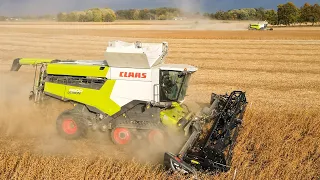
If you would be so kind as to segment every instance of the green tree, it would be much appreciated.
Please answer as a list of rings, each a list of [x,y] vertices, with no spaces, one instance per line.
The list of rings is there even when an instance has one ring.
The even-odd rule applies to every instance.
[[[162,14],[159,16],[158,15],[158,20],[166,20],[166,15]]]
[[[312,22],[313,20],[313,11],[312,13],[313,7],[308,3],[306,3],[300,8],[301,16],[300,18],[301,22]]]
[[[59,13],[57,16],[57,21],[62,22],[68,21],[67,20],[67,13]]]
[[[244,8],[245,11],[247,11],[249,18],[247,19],[252,20],[258,19],[257,17],[257,13],[258,13],[256,9],[254,8]],[[265,20],[263,18],[261,19],[258,20]]]
[[[224,20],[224,16],[225,12],[220,10],[218,11],[214,14],[214,18],[218,20]]]
[[[265,15],[266,11],[263,7],[260,7],[256,9],[256,13],[255,17],[251,16],[254,17],[252,19],[262,20],[266,20],[266,13]]]
[[[93,14],[93,22],[102,22],[103,18],[101,10],[98,8],[93,8],[95,9],[91,9]]]
[[[156,20],[156,15],[150,12],[148,14],[149,19],[154,20]]]
[[[88,22],[92,22],[94,19],[93,20],[94,16],[93,15],[93,11],[91,10],[87,10],[86,12],[86,16],[85,21]]]
[[[300,13],[299,14],[299,10],[292,2],[288,2],[285,6],[288,12],[289,20],[290,24],[295,23],[298,21]]]
[[[278,11],[277,9],[278,18],[278,22],[280,22],[282,24],[289,25],[298,21],[299,15],[299,9],[291,2],[287,2],[289,3],[283,4],[278,5]]]
[[[108,22],[114,22],[116,20],[116,16],[115,12],[111,9],[108,9],[109,13],[105,16],[105,21]]]
[[[242,9],[237,12],[238,14],[237,18],[240,20],[248,20],[250,18],[249,13],[247,10],[243,9]]]
[[[223,14],[223,20],[234,20],[238,19],[238,14],[236,13],[234,13],[230,11],[226,12]]]
[[[69,13],[67,16],[67,21],[70,22],[79,22],[80,14],[79,12],[74,12],[76,11]]]
[[[168,12],[167,11],[166,16],[167,21],[168,19],[171,20],[175,17],[174,13],[172,12]]]
[[[125,10],[120,10],[116,11],[116,13],[117,19],[127,19],[127,11]]]
[[[316,3],[312,8],[312,13],[314,18],[313,19],[313,24],[311,25],[314,25],[314,23],[320,22],[320,8],[319,4]]]
[[[278,21],[279,24],[285,24],[288,22],[285,22],[285,18],[284,13],[285,15],[284,6],[283,4],[279,4],[277,7]]]
[[[130,9],[126,10],[123,10],[119,12],[118,11],[118,15],[121,17],[119,19],[133,20],[134,18],[134,14],[136,10],[137,9]]]
[[[239,10],[233,9],[231,10],[230,10],[227,12],[226,13],[230,16],[232,20],[234,20],[238,19],[239,14]],[[223,20],[228,20],[225,18],[223,18]]]
[[[140,10],[139,15],[139,19],[143,20],[147,20],[150,19],[150,13],[148,9],[142,9],[144,10]]]
[[[132,18],[134,20],[139,20],[140,18],[140,10],[137,10],[137,9],[133,11]]]
[[[86,12],[85,11],[81,11],[77,13],[79,13],[79,20],[77,21],[82,22],[86,22]]]
[[[278,23],[278,19],[276,11],[272,9],[273,10],[266,10],[265,14],[265,18],[268,22],[268,23],[272,25],[276,25]]]
[[[116,20],[116,15],[115,13],[112,9],[106,8],[102,9],[100,9],[102,14],[102,21],[105,22],[112,22]]]
[[[172,8],[160,7],[162,8],[150,9],[134,9],[120,10],[116,11],[117,20],[118,19],[137,20],[160,19],[166,18],[167,19],[179,16],[181,13],[182,12],[178,9],[176,8]]]

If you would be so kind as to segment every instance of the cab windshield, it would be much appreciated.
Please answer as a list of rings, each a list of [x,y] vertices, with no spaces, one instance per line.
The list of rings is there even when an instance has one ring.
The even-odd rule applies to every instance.
[[[180,71],[161,71],[160,76],[161,74],[160,85],[161,90],[160,100],[163,101],[176,101],[180,102],[183,101],[186,94],[187,89],[190,77],[190,74],[185,74]]]

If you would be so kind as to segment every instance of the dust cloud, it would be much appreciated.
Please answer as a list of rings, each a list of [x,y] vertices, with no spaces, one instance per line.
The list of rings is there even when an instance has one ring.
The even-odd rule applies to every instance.
[[[192,12],[190,13],[200,12],[202,11],[201,6],[201,1],[199,0],[173,0],[173,3],[175,6],[176,7],[187,13]]]
[[[199,16],[195,16],[192,18],[188,18],[182,23],[178,21],[176,25],[169,27],[169,29],[182,30],[232,30],[230,31],[238,30],[236,31],[243,30],[247,30],[247,28],[250,23],[251,22],[243,22],[239,21],[237,22],[233,22],[217,20],[213,20],[207,17],[201,16],[203,15],[197,15]],[[194,14],[198,12],[201,14],[205,11],[202,8],[201,0],[173,0],[173,4],[178,8],[181,9],[184,13],[189,14]]]
[[[99,151],[102,138],[97,136],[90,142],[86,139],[83,141],[67,141],[60,137],[57,133],[55,124],[57,116],[63,111],[68,108],[71,108],[71,104],[67,103],[63,103],[57,100],[53,99],[46,100],[45,104],[36,104],[28,99],[29,93],[33,85],[33,75],[28,73],[28,74],[21,72],[12,72],[8,73],[1,73],[0,102],[1,113],[0,114],[0,138],[8,139],[12,139],[11,144],[15,144],[16,149],[22,147],[26,148],[21,151],[30,151],[43,154],[91,154],[94,150]],[[77,152],[73,150],[77,148]]]
[[[60,104],[57,105],[55,101],[48,101],[45,107],[38,104],[33,103],[33,101],[29,101],[28,97],[33,85],[33,77],[28,74],[17,72],[10,73],[8,72],[1,72],[0,98],[0,107],[1,111],[0,116],[0,139],[12,139],[11,142],[18,149],[22,151],[21,147],[25,147],[29,150],[42,151],[46,153],[66,151],[67,147],[63,140],[59,140],[55,130],[55,120],[57,116],[62,110],[63,106]]]
[[[46,121],[48,114],[44,114],[38,111],[35,104],[28,100],[28,96],[31,89],[33,80],[28,77],[24,77],[23,74],[17,74],[1,73],[0,101],[1,112],[0,117],[1,128],[2,128],[1,134],[7,136],[23,136],[27,135],[32,136],[37,134],[41,134],[47,131]]]

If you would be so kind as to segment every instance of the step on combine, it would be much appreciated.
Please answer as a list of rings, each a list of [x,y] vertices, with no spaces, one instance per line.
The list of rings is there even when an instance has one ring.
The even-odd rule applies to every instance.
[[[18,58],[13,61],[11,71],[19,71],[22,65],[33,65],[35,69],[34,84],[29,99],[37,103],[41,103],[47,98],[54,98],[66,102],[74,103],[74,108],[65,110],[56,118],[56,128],[59,135],[65,139],[72,140],[85,137],[90,130],[99,130],[103,133],[109,133],[111,138],[112,142],[120,146],[128,145],[137,139],[152,143],[171,140],[168,136],[170,130],[187,137],[178,153],[164,152],[164,166],[171,172],[180,172],[188,174],[192,174],[202,170],[215,171],[228,171],[231,166],[232,153],[243,119],[247,103],[245,93],[241,91],[234,91],[229,94],[221,95],[212,93],[210,103],[198,112],[192,112],[184,103],[185,98],[191,75],[197,71],[196,67],[184,64],[164,64],[165,59],[168,53],[168,43],[151,43],[110,41],[104,55],[104,60],[71,60],[49,59]]]

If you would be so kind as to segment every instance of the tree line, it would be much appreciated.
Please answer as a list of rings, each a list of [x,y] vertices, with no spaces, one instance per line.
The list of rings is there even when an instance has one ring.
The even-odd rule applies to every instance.
[[[180,16],[189,17],[203,17],[220,20],[266,20],[273,25],[281,25],[279,24],[289,25],[299,23],[310,23],[314,24],[320,22],[320,7],[317,3],[313,5],[306,3],[302,6],[298,8],[293,2],[286,2],[288,3],[278,5],[276,10],[272,9],[256,8],[251,8],[233,9],[226,11],[221,10],[214,13],[203,13],[205,14],[196,13],[192,14],[184,12],[177,8],[164,7],[151,9],[133,9],[119,10],[115,11],[109,8],[93,8],[83,11],[75,11],[68,13],[62,12],[55,16],[47,15],[36,17],[26,17],[21,19],[55,19],[62,22],[112,22],[116,20],[170,20]],[[9,17],[0,16],[0,21],[5,21]]]
[[[59,13],[57,16],[57,21],[64,22],[112,22],[116,20],[116,15],[114,11],[112,9],[108,8],[93,8],[83,11],[75,11],[68,13]]]
[[[162,7],[163,8],[147,9],[136,9],[120,10],[116,11],[116,12],[109,8],[97,8],[89,9],[85,11],[75,11],[68,13],[59,13],[57,16],[57,20],[63,22],[112,22],[116,20],[161,20],[172,19],[175,17],[180,16],[181,12],[180,10],[176,8],[172,8]]]
[[[136,9],[120,10],[116,11],[117,19],[124,20],[165,20],[172,19],[175,17],[181,16],[183,13],[180,9],[176,8],[160,7],[162,8],[148,9]]]
[[[225,11],[218,11],[215,13],[206,13],[203,15],[211,19],[224,20],[267,20],[270,24],[274,25],[278,25],[282,24],[287,25],[299,23],[306,23],[310,22],[313,25],[318,22],[320,22],[320,8],[319,4],[310,5],[309,3],[305,3],[302,7],[297,7],[293,2],[286,2],[288,3],[278,5],[277,10],[260,8],[250,8],[236,9]]]
[[[220,10],[215,13],[208,14],[210,13],[206,13],[203,15],[212,19],[223,20],[259,20],[272,19],[272,17],[275,17],[276,13],[276,11],[272,9],[268,10],[265,9],[261,7],[259,8],[250,8],[234,9],[226,11],[224,11]]]
[[[226,11],[218,11],[214,13],[204,13],[203,16],[211,19],[224,20],[267,20],[270,24],[275,25],[283,24],[287,25],[299,23],[307,23],[311,21],[312,25],[320,21],[320,8],[319,4],[310,5],[309,3],[305,3],[302,7],[297,7],[293,2],[286,2],[288,3],[278,5],[276,10],[272,9],[256,8],[251,8],[233,9]],[[161,7],[162,8],[148,9],[131,9],[114,11],[109,8],[97,8],[89,9],[85,11],[76,11],[69,13],[59,13],[57,17],[57,21],[94,22],[112,22],[116,20],[170,20],[176,17],[186,16],[186,13],[179,9],[175,8]],[[194,14],[199,15],[199,12]]]

